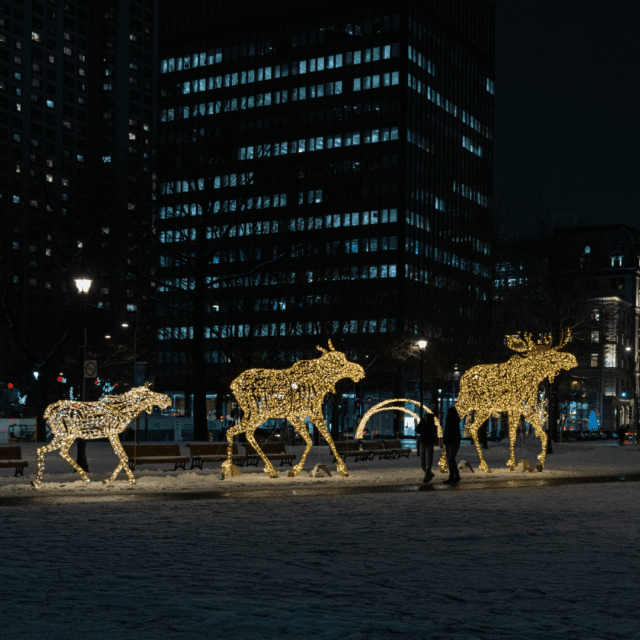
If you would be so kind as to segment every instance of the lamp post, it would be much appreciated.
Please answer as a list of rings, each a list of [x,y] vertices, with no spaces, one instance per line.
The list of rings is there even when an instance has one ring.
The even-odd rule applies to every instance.
[[[422,420],[423,414],[423,392],[424,370],[424,354],[427,344],[426,340],[420,339],[417,343],[420,350],[420,417]]]
[[[85,372],[86,350],[87,339],[86,335],[85,312],[85,301],[84,296],[88,295],[92,282],[90,278],[82,276],[74,279],[75,284],[82,301],[81,308],[81,320],[83,339],[82,351],[81,384],[81,401],[85,402]],[[88,465],[86,455],[86,439],[79,438],[77,441],[78,445],[77,454],[77,461],[78,465],[88,472]]]

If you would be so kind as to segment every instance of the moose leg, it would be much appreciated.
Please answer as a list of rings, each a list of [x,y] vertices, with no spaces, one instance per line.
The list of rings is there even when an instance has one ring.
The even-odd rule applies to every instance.
[[[544,430],[538,416],[534,412],[530,415],[527,415],[525,419],[529,421],[533,426],[537,435],[538,435],[541,441],[542,447],[541,453],[538,457],[539,462],[536,466],[537,471],[542,472],[545,463],[547,448],[548,438],[547,434]]]
[[[469,427],[469,431],[471,435],[479,456],[480,462],[480,468],[487,473],[492,473],[482,454],[482,450],[477,435],[479,429],[490,416],[490,413],[482,413],[478,412],[475,417],[475,419]]]
[[[249,411],[248,414],[243,421],[237,425],[228,429],[226,435],[228,445],[227,448],[227,457],[225,461],[222,465],[223,471],[220,475],[220,479],[223,480],[230,477],[242,475],[237,466],[233,464],[232,458],[233,454],[233,439],[235,435],[251,428],[241,426],[247,421],[251,426],[251,421]],[[255,430],[256,426],[252,428]]]
[[[337,469],[343,477],[348,477],[348,471],[343,459],[338,453],[332,438],[321,414],[316,414],[313,418],[314,425],[318,428],[328,444],[337,462]]]
[[[80,474],[83,481],[90,484],[90,480],[84,469],[83,469],[69,456],[68,452],[71,446],[76,438],[76,435],[63,438],[63,442],[59,452],[61,457],[62,457]]]
[[[124,469],[131,484],[135,484],[135,479],[127,463],[128,462],[128,458],[121,444],[117,434],[110,434],[108,438],[116,454],[120,458],[120,463],[109,478],[103,479],[103,483],[106,484],[110,482],[114,482],[117,476],[122,469]]]
[[[249,442],[253,447],[256,452],[264,462],[265,466],[264,472],[268,474],[272,478],[277,478],[279,477],[276,471],[271,462],[259,446],[255,438],[254,433],[255,429],[251,430],[247,429],[246,435]]]
[[[305,441],[306,445],[305,451],[303,453],[300,462],[296,465],[293,468],[288,474],[289,477],[295,477],[303,468],[307,456],[313,444],[313,441],[309,433],[303,420],[296,418],[289,418],[294,426],[298,431]]]
[[[63,442],[62,438],[57,435],[55,435],[53,439],[49,444],[37,449],[37,470],[35,478],[31,483],[32,487],[38,489],[42,482],[44,467],[44,454],[58,449],[62,446]]]
[[[443,447],[442,454],[440,459],[438,463],[441,473],[443,473],[444,474],[448,472],[448,467],[446,459],[446,451],[445,447]]]
[[[516,467],[515,456],[515,445],[517,437],[517,431],[520,420],[520,413],[512,412],[508,412],[509,433],[510,449],[510,457],[507,463],[507,465],[511,471],[514,471]]]

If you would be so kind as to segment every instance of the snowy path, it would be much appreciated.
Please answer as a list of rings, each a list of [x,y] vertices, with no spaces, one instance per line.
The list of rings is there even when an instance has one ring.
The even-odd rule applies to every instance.
[[[374,486],[415,484],[423,481],[418,458],[414,453],[408,458],[390,460],[346,461],[350,477],[344,478],[334,471],[336,466],[327,447],[312,447],[303,471],[295,478],[287,477],[289,466],[276,467],[280,477],[272,480],[263,471],[264,466],[243,468],[241,476],[220,481],[220,463],[206,465],[204,470],[173,471],[173,465],[144,465],[135,470],[136,486],[130,487],[123,470],[114,484],[103,486],[101,479],[110,476],[118,461],[110,445],[104,442],[89,442],[87,448],[91,482],[88,486],[79,481],[69,465],[57,452],[46,454],[44,484],[38,494],[45,496],[66,496],[105,497],[126,493],[145,494],[163,492],[169,494],[183,492],[243,492],[247,490],[296,490],[308,488],[370,487]],[[467,460],[474,467],[475,473],[463,470],[463,485],[483,485],[514,480],[536,484],[543,479],[558,480],[585,476],[640,473],[640,448],[636,445],[620,446],[602,443],[555,444],[553,455],[548,455],[543,473],[523,473],[521,466],[513,473],[505,466],[509,455],[508,445],[504,442],[491,445],[484,455],[492,470],[490,475],[478,470],[478,457],[474,445],[462,445],[457,461]],[[13,478],[13,470],[0,468],[0,505],[3,498],[33,497],[34,492],[30,485],[36,470],[36,444],[21,444],[23,457],[30,463],[23,477]],[[526,458],[534,466],[539,452],[539,440],[531,439],[525,449],[520,446],[516,447],[516,461]],[[307,474],[319,462],[331,469],[332,477],[312,478]],[[295,447],[291,450],[300,458],[303,448]],[[182,454],[189,455],[189,449],[182,442]],[[439,459],[442,450],[435,451],[435,462]],[[438,482],[444,477],[435,469]],[[75,444],[69,453],[75,458]]]
[[[619,483],[576,486],[473,491],[438,491],[340,497],[293,497],[265,500],[128,503],[116,493],[109,502],[93,501],[43,507],[19,506],[0,508],[1,553],[0,616],[5,638],[161,640],[180,637],[271,639],[411,638],[470,640],[517,639],[640,640],[635,603],[640,599],[639,483]],[[632,466],[638,447],[595,453],[590,470]],[[398,469],[384,473],[369,466],[370,474],[396,477]],[[3,477],[0,486],[18,489],[12,479]],[[157,481],[182,482],[180,472]],[[404,473],[415,475],[416,456]],[[574,469],[568,447],[566,469]],[[261,470],[254,482],[267,483]],[[578,452],[584,461],[588,450]]]

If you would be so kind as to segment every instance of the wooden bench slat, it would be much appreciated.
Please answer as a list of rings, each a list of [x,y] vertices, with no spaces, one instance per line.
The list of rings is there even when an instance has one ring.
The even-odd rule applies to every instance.
[[[190,461],[189,457],[181,455],[180,446],[176,444],[139,445],[123,444],[124,451],[129,460],[129,466],[133,471],[138,464],[150,464],[154,463],[161,464],[175,463],[174,470],[179,467],[184,470],[186,463]]]
[[[221,442],[219,443],[188,443],[191,455],[191,470],[195,467],[202,469],[203,462],[224,462],[227,457],[227,452],[228,442]],[[239,455],[237,444],[233,442],[232,449],[232,463],[244,466],[248,459],[246,455]]]
[[[258,446],[269,460],[280,460],[281,462],[280,466],[282,466],[286,463],[293,467],[292,461],[296,459],[296,454],[286,453],[286,447],[284,443],[264,443]],[[257,466],[259,461],[262,459],[252,445],[248,443],[243,445],[248,459],[247,464]]]
[[[0,468],[15,468],[15,478],[19,474],[23,476],[24,474],[24,470],[28,465],[28,461],[23,459],[22,458],[20,446],[13,446],[9,447],[0,447]]]

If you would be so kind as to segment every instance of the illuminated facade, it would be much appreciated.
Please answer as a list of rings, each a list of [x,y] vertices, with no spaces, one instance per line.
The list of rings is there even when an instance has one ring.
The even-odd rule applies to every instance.
[[[321,336],[342,337],[354,347],[407,332],[439,335],[446,329],[472,326],[475,308],[486,299],[492,198],[494,1],[374,2],[357,9],[339,2],[208,2],[193,0],[179,3],[160,1],[158,237],[161,246],[158,285],[158,352],[165,388],[182,389],[191,370],[194,339],[211,366],[236,357],[229,350],[243,342],[259,349],[282,349],[286,363],[308,354]],[[203,291],[205,300],[198,311],[196,299]]]
[[[581,341],[575,345],[575,353],[578,358],[578,368],[571,372],[570,387],[567,391],[567,427],[572,430],[587,430],[590,413],[595,412],[600,430],[614,430],[625,425],[630,434],[636,430],[637,418],[637,400],[640,381],[638,366],[638,339],[640,327],[640,230],[622,224],[556,229],[550,263],[571,279],[581,283],[585,301],[585,314]]]

